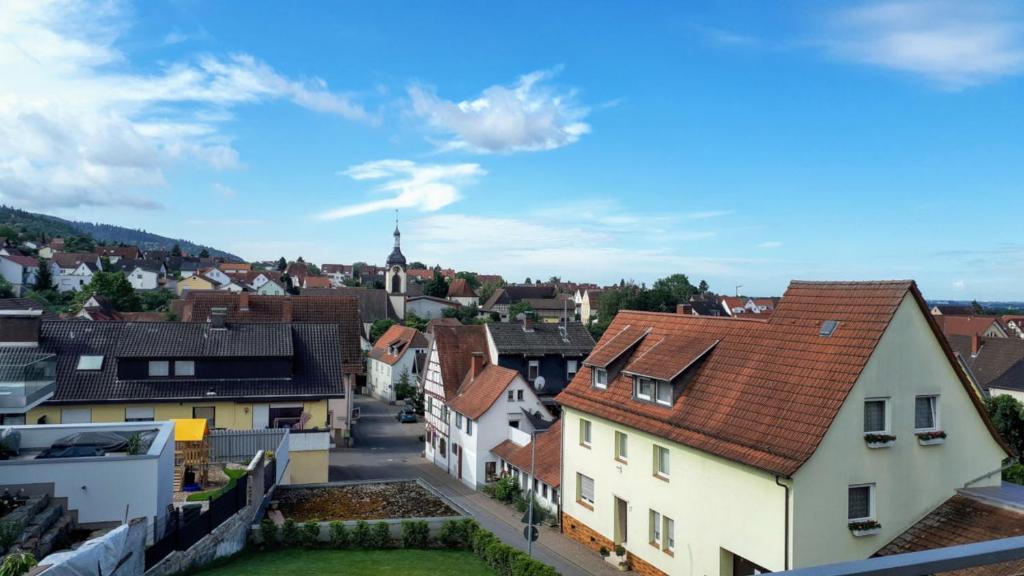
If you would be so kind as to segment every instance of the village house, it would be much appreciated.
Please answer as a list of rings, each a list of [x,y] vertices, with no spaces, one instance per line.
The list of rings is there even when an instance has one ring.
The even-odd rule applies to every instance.
[[[508,428],[509,437],[491,450],[492,454],[498,458],[498,475],[508,475],[518,480],[519,485],[523,491],[532,489],[539,504],[548,512],[557,515],[560,509],[559,491],[561,484],[561,420],[557,420],[547,429],[536,433],[535,437],[531,434],[516,428]]]
[[[367,385],[372,396],[387,402],[397,401],[397,387],[403,382],[414,389],[418,379],[417,358],[425,355],[429,344],[425,335],[412,328],[396,324],[390,327],[374,344],[367,357]]]
[[[305,277],[302,286],[305,289],[328,289],[332,288],[332,284],[331,279],[325,276],[314,276],[310,275]]]
[[[1002,461],[1010,454],[912,282],[793,282],[768,322],[645,312],[619,312],[569,387],[557,399],[563,405],[562,522],[566,534],[593,549],[623,545],[634,570],[644,574],[746,574],[789,569],[869,557],[967,487],[999,486]]]
[[[178,280],[176,284],[176,292],[180,297],[190,292],[201,291],[210,291],[215,290],[217,286],[216,282],[201,274],[197,274]]]
[[[728,316],[735,316],[743,314],[750,314],[769,315],[773,312],[776,302],[774,298],[760,298],[736,297],[722,296],[720,303],[721,307]]]
[[[558,408],[553,400],[572,380],[595,345],[593,338],[585,326],[578,322],[555,324],[538,323],[527,318],[517,322],[486,324],[489,359],[492,363],[517,371],[532,387],[548,408],[557,414]]]
[[[51,270],[57,290],[61,292],[78,291],[91,282],[94,273],[103,270],[99,255],[91,253],[54,253],[51,259]]]
[[[1024,402],[1024,342],[1016,338],[1009,338],[954,335],[947,337],[953,350],[967,369],[968,375],[977,383],[980,395],[987,396],[1009,395]]]
[[[497,288],[491,296],[481,307],[486,313],[497,313],[503,321],[509,321],[509,307],[525,299],[551,299],[556,297],[556,289],[550,285],[509,285],[502,288]]]
[[[105,257],[113,264],[118,262],[123,259],[132,260],[141,259],[141,253],[137,247],[133,246],[100,245],[95,248],[94,252],[101,257]]]
[[[447,296],[448,300],[456,302],[463,306],[470,306],[477,305],[479,301],[477,294],[470,286],[467,280],[460,278],[456,278],[449,282]]]
[[[586,323],[597,320],[599,310],[601,294],[605,291],[601,289],[588,289],[583,294],[580,306],[580,316],[581,322]]]
[[[455,396],[448,399],[451,461],[447,469],[449,473],[474,490],[497,479],[499,458],[490,451],[507,439],[509,428],[518,429],[529,435],[539,427],[547,428],[552,417],[530,386],[518,372],[489,363],[484,352],[473,352],[471,356],[469,369]]]
[[[20,296],[35,283],[39,268],[39,260],[24,255],[14,254],[0,256],[0,274],[11,286],[15,296]]]
[[[123,258],[116,263],[111,263],[111,269],[115,271],[121,271],[135,290],[155,290],[161,286],[161,281],[166,275],[166,268],[162,262],[153,260],[139,260]]]
[[[954,336],[977,336],[985,338],[1005,338],[1009,337],[1008,331],[1002,324],[999,317],[995,316],[973,315],[958,315],[942,314],[933,316],[947,338]]]
[[[448,299],[422,295],[416,296],[407,296],[405,302],[406,313],[412,313],[421,318],[429,320],[444,317],[445,310],[457,310],[462,306],[459,302]]]
[[[345,285],[345,281],[352,278],[352,265],[336,264],[323,264],[321,267],[321,272],[330,279],[332,287],[340,287]]]
[[[256,294],[267,296],[283,296],[287,294],[286,288],[277,280],[269,280],[260,284],[255,290]]]

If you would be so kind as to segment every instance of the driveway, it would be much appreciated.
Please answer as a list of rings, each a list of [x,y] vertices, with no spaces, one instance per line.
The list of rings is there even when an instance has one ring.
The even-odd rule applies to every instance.
[[[441,469],[424,459],[422,455],[423,446],[418,437],[424,433],[423,422],[401,424],[393,417],[400,409],[369,397],[356,396],[355,403],[360,409],[360,418],[353,428],[353,447],[336,449],[330,454],[330,481],[374,480],[419,478],[428,483],[452,501],[466,510],[485,528],[493,532],[506,543],[526,551],[527,544],[522,534],[521,514],[464,485]],[[564,576],[594,574],[610,576],[619,572],[590,550],[564,536],[555,529],[542,528],[540,539],[534,543],[533,556],[554,567]]]

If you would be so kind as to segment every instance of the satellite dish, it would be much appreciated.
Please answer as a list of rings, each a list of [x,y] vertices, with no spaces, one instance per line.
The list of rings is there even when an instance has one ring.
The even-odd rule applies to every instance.
[[[543,376],[538,376],[534,381],[534,386],[537,391],[543,390],[546,382]]]

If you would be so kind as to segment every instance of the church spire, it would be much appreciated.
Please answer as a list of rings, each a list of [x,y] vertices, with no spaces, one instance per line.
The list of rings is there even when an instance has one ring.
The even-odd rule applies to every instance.
[[[398,212],[396,209],[395,220],[396,225],[394,233],[394,247],[386,262],[389,268],[395,265],[399,266],[404,270],[406,263],[406,259],[401,251],[400,244],[400,238],[401,234],[398,225]]]
[[[396,224],[394,232],[394,242],[395,240],[394,246],[396,249],[400,249],[400,238],[401,234],[399,228],[398,215],[398,211],[396,208],[395,213],[395,224]]]

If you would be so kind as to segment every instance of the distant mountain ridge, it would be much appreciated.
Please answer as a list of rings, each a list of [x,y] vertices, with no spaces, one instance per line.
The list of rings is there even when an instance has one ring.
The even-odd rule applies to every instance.
[[[6,225],[16,228],[28,237],[37,238],[41,235],[48,237],[87,236],[99,243],[120,243],[136,246],[143,250],[170,250],[176,242],[184,252],[196,256],[205,248],[211,256],[221,257],[227,260],[240,262],[244,260],[238,256],[228,252],[182,239],[176,239],[141,230],[108,224],[73,221],[53,216],[35,213],[6,206],[0,206],[0,225]]]

